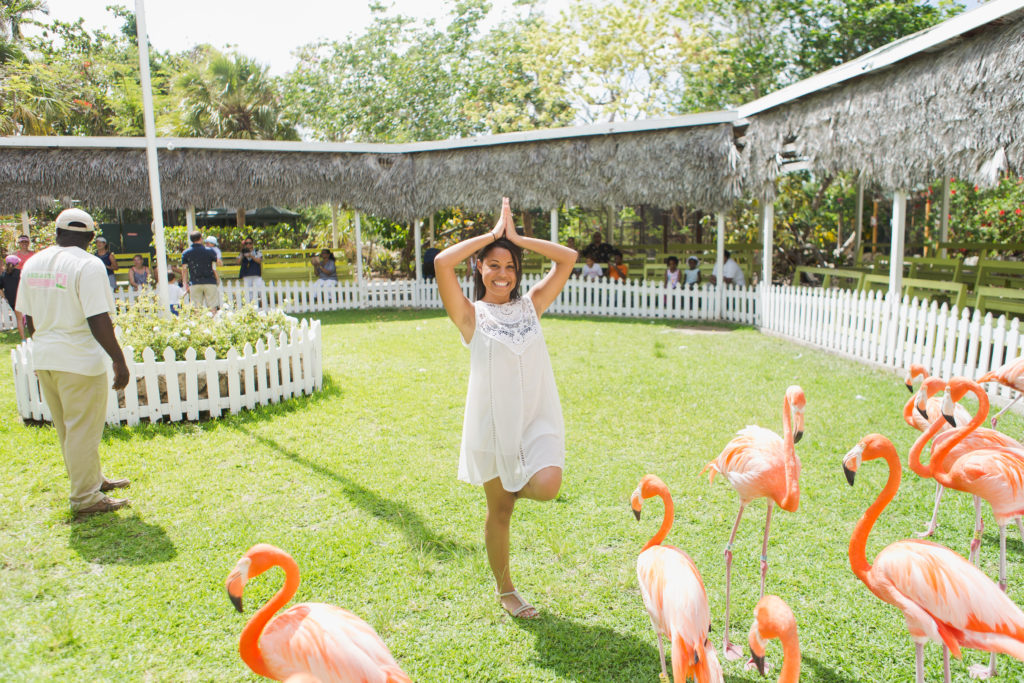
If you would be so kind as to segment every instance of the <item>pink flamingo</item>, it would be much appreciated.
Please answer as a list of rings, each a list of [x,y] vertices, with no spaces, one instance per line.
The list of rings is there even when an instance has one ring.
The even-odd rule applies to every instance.
[[[267,544],[256,544],[245,553],[228,576],[226,586],[230,599],[238,611],[242,612],[242,594],[247,581],[276,566],[285,571],[285,585],[250,620],[242,632],[239,645],[240,657],[256,674],[280,681],[304,674],[324,683],[406,683],[410,682],[374,629],[353,613],[335,606],[321,603],[300,603],[277,615],[273,616],[295,593],[299,584],[299,569],[292,557],[282,550]]]
[[[960,659],[960,647],[966,647],[1007,654],[1024,661],[1024,613],[983,573],[964,558],[946,547],[925,540],[903,540],[892,543],[878,554],[872,566],[866,558],[867,539],[878,517],[895,496],[899,488],[902,470],[899,458],[891,442],[880,434],[870,434],[862,439],[843,459],[844,472],[851,487],[862,462],[882,458],[889,466],[888,480],[883,490],[857,523],[850,541],[848,554],[852,571],[877,597],[901,610],[916,650],[915,665],[917,683],[923,683],[923,645],[930,640],[942,644],[943,650],[944,681],[950,682],[949,652]],[[980,665],[970,668],[972,677],[987,677],[991,668]]]
[[[905,379],[905,385],[907,388],[909,393],[915,394],[913,385],[916,378],[920,377],[923,379],[927,379],[930,375],[926,368],[920,364],[911,364],[908,369]]]
[[[752,656],[745,668],[749,670],[756,668],[762,676],[767,675],[768,667],[765,658],[765,649],[768,640],[779,639],[783,649],[783,664],[777,683],[798,683],[800,671],[800,648],[795,618],[789,606],[778,596],[764,595],[754,610],[754,619],[749,632],[748,640]]]
[[[946,387],[946,382],[939,378],[926,376],[919,391],[908,400],[904,408],[904,418],[907,423],[924,433],[937,419],[941,425],[940,433],[951,429],[942,416],[941,411],[942,399],[935,395]],[[944,488],[936,481],[936,490],[932,516],[925,530],[915,535],[920,538],[930,537],[937,528],[937,515]],[[971,415],[957,403],[954,417],[957,428],[969,424]],[[922,467],[920,471],[912,467],[915,473],[925,478],[931,478],[930,472]],[[923,371],[922,366],[912,365],[912,371],[917,368]],[[910,379],[908,375],[908,387]]]
[[[739,511],[724,553],[726,564],[726,610],[723,649],[727,660],[737,660],[743,655],[741,649],[729,640],[732,547],[745,506],[757,498],[767,498],[767,509],[761,557],[761,577],[759,598],[763,596],[768,565],[767,558],[767,543],[774,504],[789,512],[795,512],[799,504],[799,485],[800,463],[793,445],[801,439],[803,431],[805,400],[804,391],[798,386],[794,385],[787,388],[784,398],[783,425],[784,437],[780,437],[770,430],[756,426],[749,426],[741,430],[725,447],[718,457],[707,464],[701,472],[710,470],[709,481],[713,481],[715,474],[720,472],[740,497]]]
[[[977,380],[979,383],[996,382],[1017,391],[1017,396],[990,420],[993,430],[996,426],[999,418],[1024,396],[1024,355],[1014,360],[1006,363],[1000,367],[983,375]]]
[[[662,637],[669,639],[674,680],[678,683],[694,678],[698,683],[719,683],[723,681],[723,673],[713,646],[709,640],[710,615],[705,588],[700,574],[691,558],[684,552],[672,546],[661,545],[672,526],[674,507],[668,488],[661,479],[649,473],[641,481],[631,497],[631,508],[639,522],[643,499],[660,496],[664,503],[664,516],[660,528],[641,550],[637,562],[637,575],[643,600],[658,638],[658,646],[661,659],[661,680],[668,681]]]

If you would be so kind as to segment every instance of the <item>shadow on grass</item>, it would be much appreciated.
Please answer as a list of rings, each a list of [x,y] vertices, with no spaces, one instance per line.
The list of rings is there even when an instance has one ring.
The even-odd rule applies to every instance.
[[[241,423],[228,423],[227,426],[313,472],[337,483],[343,493],[353,505],[381,520],[390,524],[403,534],[407,543],[412,549],[422,551],[442,560],[456,556],[479,552],[479,548],[465,545],[439,535],[429,528],[418,513],[407,505],[381,496],[357,482],[335,471],[285,448],[273,439],[253,433]]]
[[[655,680],[660,670],[659,656],[653,631],[648,640],[625,634],[604,626],[587,624],[542,611],[539,618],[531,620],[513,620],[517,626],[533,634],[536,639],[534,661],[539,665],[568,680],[590,683],[631,680]]]
[[[157,525],[146,523],[135,513],[124,516],[109,513],[90,517],[72,523],[68,545],[84,560],[93,563],[139,565],[165,562],[177,557],[176,549],[164,529]]]
[[[102,439],[105,444],[114,441],[150,440],[158,436],[172,436],[185,432],[191,432],[197,428],[207,430],[239,423],[262,421],[275,416],[284,415],[308,408],[318,401],[342,395],[342,390],[329,373],[324,372],[322,388],[311,395],[301,395],[269,405],[257,406],[251,410],[243,409],[238,414],[222,413],[221,418],[210,418],[207,413],[201,413],[199,421],[163,422],[148,423],[144,421],[136,426],[105,427]],[[49,427],[51,423],[38,423]]]
[[[803,668],[810,668],[813,672],[813,680],[825,683],[857,683],[858,680],[839,672],[815,658],[804,654],[801,659]]]

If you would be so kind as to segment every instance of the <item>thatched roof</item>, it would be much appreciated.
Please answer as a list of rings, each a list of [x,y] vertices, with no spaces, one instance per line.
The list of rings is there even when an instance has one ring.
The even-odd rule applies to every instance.
[[[307,205],[335,202],[376,215],[402,220],[421,218],[438,209],[457,206],[472,210],[495,210],[502,195],[511,196],[519,207],[550,209],[567,202],[589,208],[642,203],[665,207],[686,203],[714,211],[730,206],[739,193],[738,159],[730,122],[733,112],[669,120],[575,128],[456,141],[397,145],[296,144],[176,139],[161,140],[158,154],[163,207],[170,209],[217,206]],[[0,213],[44,206],[54,198],[70,195],[89,207],[145,209],[150,204],[144,140],[95,140],[39,137],[34,148],[27,139],[0,138]]]
[[[949,31],[957,21],[970,21],[975,12],[999,9],[984,7],[911,37],[898,41],[833,70],[838,74],[856,74],[832,86],[775,103],[754,102],[739,111],[749,122],[744,153],[745,185],[756,192],[772,192],[772,181],[781,168],[777,156],[788,146],[811,169],[821,173],[860,172],[868,182],[884,190],[912,189],[948,175],[982,184],[995,182],[1001,161],[1018,170],[1024,166],[1024,23],[1019,3],[1003,2],[1003,15],[950,37],[926,50],[915,51],[904,59],[897,54],[910,43],[928,41],[931,32]],[[878,63],[897,58],[877,71]]]

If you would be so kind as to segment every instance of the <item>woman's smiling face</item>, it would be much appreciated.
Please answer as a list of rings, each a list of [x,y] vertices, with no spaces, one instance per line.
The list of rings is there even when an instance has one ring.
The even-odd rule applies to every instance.
[[[478,266],[486,291],[485,301],[492,303],[503,303],[509,301],[511,292],[516,288],[517,280],[515,262],[512,255],[506,248],[496,247],[489,251],[485,257],[478,262]]]

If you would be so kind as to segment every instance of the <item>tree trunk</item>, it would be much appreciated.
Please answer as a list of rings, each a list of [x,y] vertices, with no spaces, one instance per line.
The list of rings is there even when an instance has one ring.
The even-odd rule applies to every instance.
[[[523,224],[525,236],[530,237],[534,237],[534,233],[533,218],[532,214],[528,211],[524,210],[522,213]]]
[[[239,228],[245,228],[245,218],[246,208],[237,208],[236,211],[236,226]]]

